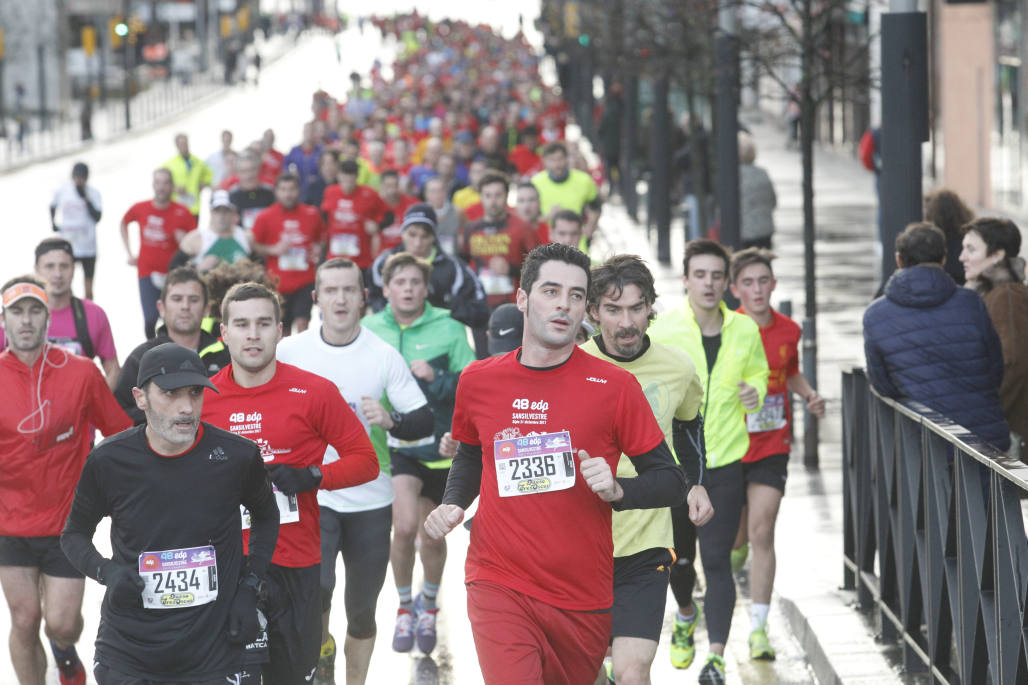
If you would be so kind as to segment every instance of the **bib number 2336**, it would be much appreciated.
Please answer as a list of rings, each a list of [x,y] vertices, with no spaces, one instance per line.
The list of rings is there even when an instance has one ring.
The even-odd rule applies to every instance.
[[[575,482],[575,461],[568,431],[496,441],[493,445],[499,496],[508,497],[558,491],[572,487]]]

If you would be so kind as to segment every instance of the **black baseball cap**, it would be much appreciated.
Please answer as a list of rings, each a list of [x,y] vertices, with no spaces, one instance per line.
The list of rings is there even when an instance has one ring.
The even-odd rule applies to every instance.
[[[52,251],[58,250],[66,253],[74,259],[74,252],[71,243],[65,239],[57,236],[53,236],[44,239],[35,247],[35,258],[37,262],[40,257]]]
[[[408,208],[405,213],[401,229],[405,229],[408,225],[419,224],[426,225],[434,232],[436,228],[437,217],[433,207],[427,203],[417,203]]]
[[[205,366],[197,353],[178,344],[169,342],[153,347],[142,356],[137,377],[137,387],[141,387],[148,381],[152,381],[163,390],[174,390],[184,387],[203,386],[219,392],[207,377]]]
[[[524,316],[514,303],[505,303],[496,308],[490,316],[488,327],[488,351],[491,356],[503,354],[510,352],[521,346],[524,326]]]

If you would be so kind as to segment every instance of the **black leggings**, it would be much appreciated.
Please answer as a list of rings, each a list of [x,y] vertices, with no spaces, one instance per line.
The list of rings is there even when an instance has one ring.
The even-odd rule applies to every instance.
[[[698,536],[707,589],[703,604],[710,643],[727,643],[736,597],[736,590],[730,564],[730,552],[738,531],[742,507],[745,502],[745,488],[741,461],[729,465],[705,471],[703,478],[706,489],[715,513],[713,518],[705,525],[697,529],[690,520],[687,504],[671,508],[675,548],[678,559],[670,574],[670,587],[679,606],[687,606],[691,603],[696,574],[693,566]]]
[[[366,639],[376,636],[375,616],[378,598],[384,583],[389,559],[392,505],[378,509],[348,513],[341,513],[324,506],[320,507],[320,519],[322,559],[320,583],[322,612],[329,610],[336,583],[336,559],[341,553],[345,569],[344,603],[347,620],[347,633],[356,639]]]

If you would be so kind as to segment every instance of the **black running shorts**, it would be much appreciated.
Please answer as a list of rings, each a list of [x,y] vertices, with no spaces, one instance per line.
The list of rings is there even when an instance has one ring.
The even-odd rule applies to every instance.
[[[629,637],[646,639],[659,642],[667,600],[667,592],[670,570],[673,559],[671,551],[666,548],[653,548],[632,555],[614,558],[614,602],[612,610],[611,642],[615,637]]]
[[[60,546],[59,536],[30,537],[0,536],[0,566],[34,567],[39,569],[45,575],[53,577],[80,579],[85,576],[75,569],[64,554]]]

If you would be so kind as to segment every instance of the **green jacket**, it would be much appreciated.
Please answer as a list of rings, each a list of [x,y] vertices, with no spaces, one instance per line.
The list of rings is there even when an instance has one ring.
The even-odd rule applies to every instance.
[[[213,172],[207,164],[195,155],[191,154],[188,163],[181,155],[177,154],[162,166],[172,173],[173,182],[176,187],[180,186],[185,189],[185,195],[174,191],[172,199],[188,207],[193,215],[198,215],[200,210],[200,196],[202,188],[213,184]]]
[[[399,351],[408,364],[416,360],[426,360],[434,370],[435,376],[431,382],[416,378],[435,417],[435,432],[433,437],[406,443],[389,436],[389,447],[421,460],[430,468],[447,469],[452,460],[438,458],[439,439],[451,428],[458,375],[476,357],[468,342],[466,327],[451,317],[449,310],[434,307],[426,302],[424,314],[407,327],[403,327],[397,322],[389,305],[383,310],[364,319],[365,326]]]
[[[721,344],[712,372],[709,373],[700,329],[688,300],[684,306],[664,313],[658,317],[648,331],[652,340],[671,345],[685,351],[693,361],[705,391],[701,412],[703,416],[707,467],[713,469],[731,464],[742,459],[750,443],[744,414],[758,411],[766,396],[769,370],[758,326],[747,316],[730,311],[722,301],[719,305],[724,318],[721,334]],[[738,399],[739,381],[752,385],[760,395],[757,409],[747,411]]]

